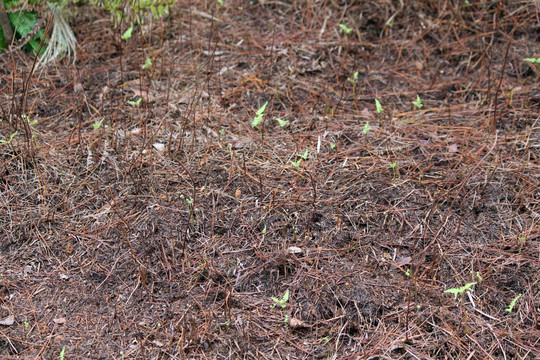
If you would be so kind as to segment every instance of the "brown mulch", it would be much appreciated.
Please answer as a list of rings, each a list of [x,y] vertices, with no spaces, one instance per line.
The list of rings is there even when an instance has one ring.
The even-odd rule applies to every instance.
[[[107,13],[85,6],[74,7],[71,22],[80,43],[75,64],[66,60],[32,71],[33,57],[20,51],[0,56],[0,187],[0,359],[59,359],[63,348],[65,359],[536,359],[540,357],[540,70],[522,59],[540,57],[540,4],[536,1],[270,1],[226,1],[180,2],[165,19],[145,22],[128,41],[119,39],[126,25],[114,30]],[[252,128],[253,117],[267,103],[261,125]],[[445,290],[463,288],[456,297]],[[348,35],[338,25],[346,24],[352,30]],[[412,105],[418,95],[424,107]],[[153,66],[142,69],[148,57]],[[277,117],[289,123],[280,127]],[[384,110],[377,112],[376,99]]]

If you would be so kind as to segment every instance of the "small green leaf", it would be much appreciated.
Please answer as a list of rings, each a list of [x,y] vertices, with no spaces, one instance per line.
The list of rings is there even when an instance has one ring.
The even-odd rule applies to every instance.
[[[458,289],[456,288],[452,288],[444,291],[444,293],[450,293],[454,295],[456,299],[458,294],[463,294],[465,291],[470,290],[471,290],[474,285],[476,285],[476,282],[470,282],[472,283],[467,283],[467,284]]]
[[[511,302],[509,306],[505,311],[510,312],[508,313],[512,312],[513,309],[516,303],[522,295],[523,294],[520,294],[516,296]]]
[[[127,103],[132,106],[136,106],[140,105],[140,104],[142,100],[142,98],[139,98],[135,101],[128,100]]]
[[[376,110],[379,114],[383,112],[384,110],[379,100],[377,99],[375,99]]]
[[[256,115],[252,121],[251,125],[254,127],[258,126],[261,122],[264,114],[264,112],[268,103],[269,102],[265,102],[265,105],[264,103],[262,107],[257,110]]]
[[[307,148],[303,154],[298,154],[296,155],[300,157],[304,160],[307,160],[309,154],[309,150],[308,152]]]
[[[533,63],[540,63],[540,57],[538,58],[527,58],[523,59],[523,61]]]
[[[216,0],[217,2],[220,6],[221,7],[223,7],[223,0]]]
[[[97,122],[93,124],[93,128],[94,130],[98,130],[101,126],[104,120],[104,118],[103,118]]]
[[[131,38],[133,29],[133,26],[130,26],[124,33],[121,37],[122,40],[126,40],[130,38]]]
[[[356,82],[358,78],[359,73],[357,70],[353,75],[352,79],[351,77],[350,77],[346,79],[350,82],[354,85]]]
[[[282,118],[276,118],[276,119],[281,127],[284,127],[288,125],[289,123],[289,121],[285,120],[280,119]]]
[[[416,100],[411,103],[416,106],[416,107],[420,109],[421,108],[423,107],[423,104],[419,96],[419,95],[416,96]]]
[[[269,101],[265,102],[265,104],[258,109],[260,110],[257,110],[256,114],[259,115],[265,114],[264,113],[264,112],[268,103],[268,102]]]
[[[298,168],[302,160],[301,158],[296,161],[296,162],[292,160],[290,160],[290,163],[297,168]]]
[[[365,136],[372,128],[369,126],[369,122],[365,122],[367,123],[364,126],[363,131],[362,131]]]
[[[146,58],[145,64],[142,65],[142,69],[146,69],[151,67],[152,66],[152,62],[150,58]]]
[[[347,36],[352,30],[352,28],[349,28],[347,25],[343,24],[339,24],[339,26],[345,33]]]
[[[331,143],[330,146],[330,147],[333,151],[336,147],[336,144],[335,143]]]
[[[0,140],[0,143],[10,144],[15,136],[18,134],[18,131],[15,131],[15,132],[11,134],[9,140],[5,141],[7,140]]]
[[[397,161],[395,162],[390,164],[389,166],[393,169],[395,169],[397,165]]]

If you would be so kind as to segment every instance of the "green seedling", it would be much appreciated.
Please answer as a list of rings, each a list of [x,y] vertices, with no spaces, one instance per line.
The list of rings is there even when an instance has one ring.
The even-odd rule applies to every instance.
[[[419,109],[423,107],[423,104],[418,94],[415,101],[411,101],[413,102],[411,103]]]
[[[300,164],[302,161],[301,157],[300,159],[299,159],[296,161],[290,160],[290,162],[294,167],[299,168]]]
[[[308,159],[309,151],[308,152],[307,148],[303,154],[297,154],[297,157],[298,155],[301,159],[306,160]]]
[[[264,235],[266,235],[267,231],[267,227],[265,223],[263,230],[262,231],[263,236]]]
[[[286,127],[289,123],[289,121],[285,120],[280,119],[282,118],[276,118],[276,121],[279,123],[280,127]]]
[[[358,78],[359,72],[357,71],[353,74],[352,78],[350,77],[346,79],[353,85],[353,95],[355,103],[355,107],[357,107],[356,90],[356,86]]]
[[[261,122],[262,121],[265,110],[268,103],[268,101],[266,102],[257,110],[256,115],[252,121],[251,125],[254,127],[258,126]]]
[[[127,103],[132,106],[139,106],[142,100],[143,99],[139,97],[136,101],[128,100]]]
[[[377,99],[375,99],[376,110],[378,114],[381,114],[384,110],[379,100]]]
[[[274,301],[274,304],[270,306],[272,307],[270,308],[275,308],[276,306],[280,306],[283,310],[286,306],[286,304],[289,298],[290,291],[289,293],[289,291],[288,288],[281,299],[274,297],[270,298]]]
[[[25,330],[29,330],[28,329],[30,325],[27,321],[24,321],[23,325]]]
[[[59,355],[59,359],[62,360],[64,360],[65,354],[65,346],[64,346],[61,351]]]
[[[513,307],[514,309],[516,303],[522,295],[523,294],[519,294],[512,300],[508,307],[508,308],[505,309],[505,311],[511,313],[513,311]]]
[[[540,64],[540,57],[538,58],[524,58],[523,61],[527,62]]]
[[[353,29],[348,27],[347,25],[343,24],[339,24],[340,29],[347,35],[349,35],[352,31]]]
[[[223,128],[219,130],[219,134],[221,135],[224,135],[225,133],[225,128],[224,130]]]
[[[457,295],[463,295],[464,292],[473,288],[473,286],[477,284],[476,282],[470,282],[472,283],[467,283],[467,284],[459,288],[452,288],[444,291],[444,293],[450,293],[454,295],[455,297],[455,299],[457,299]]]
[[[405,272],[405,274],[408,278],[409,277],[411,276],[410,268],[407,268]]]
[[[336,148],[336,144],[335,143],[331,143],[330,146],[331,150],[335,150]]]
[[[0,144],[9,144],[7,145],[11,144],[11,143],[13,139],[18,133],[18,131],[15,131],[15,132],[11,134],[8,140],[0,140]]]
[[[125,31],[121,37],[122,40],[127,40],[131,38],[132,37],[133,25],[132,25]]]
[[[359,72],[357,71],[353,74],[352,78],[350,77],[346,79],[353,84],[354,87],[358,78]]]
[[[221,6],[219,7],[223,7],[223,0],[216,0],[216,2]]]
[[[369,122],[365,122],[367,123],[365,124],[362,132],[364,135],[368,135],[366,134],[372,129],[369,124]]]
[[[398,162],[396,161],[389,165],[393,172],[393,179],[398,178],[400,178],[399,170],[398,166]]]
[[[93,124],[93,129],[96,130],[100,129],[102,124],[104,120],[104,118],[102,118],[102,119],[98,121]]]
[[[146,58],[145,64],[142,65],[142,69],[146,69],[151,67],[152,66],[152,62],[150,58]]]

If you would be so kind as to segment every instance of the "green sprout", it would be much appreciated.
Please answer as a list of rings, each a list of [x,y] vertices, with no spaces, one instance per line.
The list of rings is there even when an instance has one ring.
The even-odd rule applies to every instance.
[[[538,58],[524,58],[523,61],[532,63],[536,63],[540,64],[540,57]]]
[[[123,34],[121,37],[122,40],[126,40],[131,38],[133,29],[133,26],[130,26]]]
[[[297,154],[297,156],[304,160],[307,160],[309,154],[309,150],[308,152],[307,148],[303,154]]]
[[[381,114],[384,110],[379,100],[377,99],[375,99],[376,110],[378,114]]]
[[[262,121],[265,110],[268,103],[268,101],[266,102],[257,110],[256,115],[252,121],[251,125],[254,127],[258,126],[261,122]]]
[[[300,159],[299,159],[296,161],[290,160],[290,163],[297,168],[299,168],[299,166],[302,161],[301,157]]]
[[[353,75],[352,79],[351,77],[347,78],[347,80],[353,84],[353,86],[355,85],[358,78],[359,73],[357,70]]]
[[[26,331],[27,329],[28,331],[28,329],[30,325],[27,321],[24,321],[23,325]]]
[[[393,174],[393,178],[400,178],[399,170],[398,166],[398,162],[396,161],[388,165],[392,168]]]
[[[59,359],[62,360],[64,360],[65,354],[65,346],[64,346],[61,351],[59,355]]]
[[[223,0],[216,0],[216,2],[221,6],[219,7],[223,7]]]
[[[284,127],[288,125],[289,123],[290,122],[286,120],[282,120],[281,118],[276,118],[276,121],[279,123],[280,127]]]
[[[419,109],[423,107],[423,104],[418,94],[415,101],[412,101],[413,106],[414,105]]]
[[[343,24],[339,24],[339,26],[343,32],[347,35],[349,35],[352,31],[353,29],[348,27],[347,25]]]
[[[0,144],[9,144],[7,145],[11,144],[11,143],[13,139],[18,133],[18,131],[16,131],[10,135],[9,140],[5,141],[7,140],[0,140]]]
[[[143,99],[139,97],[136,101],[128,100],[127,103],[132,106],[139,106],[142,100]]]
[[[104,120],[104,118],[102,118],[102,119],[98,121],[93,124],[93,129],[96,130],[100,129],[102,124]]]
[[[505,309],[505,311],[510,313],[512,312],[514,307],[516,303],[522,295],[523,294],[519,294],[512,300],[508,307],[508,308]]]
[[[335,150],[336,146],[336,144],[335,143],[331,143],[330,146],[331,150]]]
[[[152,66],[152,62],[150,58],[146,58],[145,64],[142,65],[142,69],[146,69],[151,67]]]
[[[289,291],[288,288],[281,299],[274,297],[270,298],[274,301],[274,304],[270,307],[272,308],[276,308],[274,307],[279,306],[284,309],[289,298],[290,291],[289,293]]]
[[[369,124],[369,122],[365,122],[367,123],[365,124],[362,132],[364,135],[368,135],[366,134],[372,129]]]
[[[444,291],[444,293],[449,293],[453,294],[457,299],[457,295],[463,295],[464,292],[468,290],[471,290],[473,286],[477,284],[476,282],[470,282],[472,283],[467,283],[467,284],[459,288],[452,288]]]

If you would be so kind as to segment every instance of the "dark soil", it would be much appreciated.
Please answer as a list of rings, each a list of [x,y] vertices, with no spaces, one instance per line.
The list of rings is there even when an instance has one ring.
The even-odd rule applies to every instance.
[[[163,21],[147,21],[127,42],[119,39],[126,25],[114,30],[108,14],[88,7],[74,7],[71,22],[80,43],[75,64],[66,60],[32,71],[33,56],[19,52],[0,55],[0,139],[12,142],[0,144],[0,359],[58,359],[63,348],[65,359],[535,359],[540,358],[540,71],[522,59],[540,57],[540,4],[536,1],[407,1],[291,1],[225,1],[221,11],[216,1],[181,2]],[[251,127],[256,111],[268,103],[260,126]],[[456,297],[445,290],[462,288]],[[375,101],[380,101],[384,111],[377,113]],[[353,29],[347,36],[339,23]],[[412,105],[418,95],[424,107]],[[153,66],[141,68],[149,57]],[[276,118],[289,122],[282,128]]]

